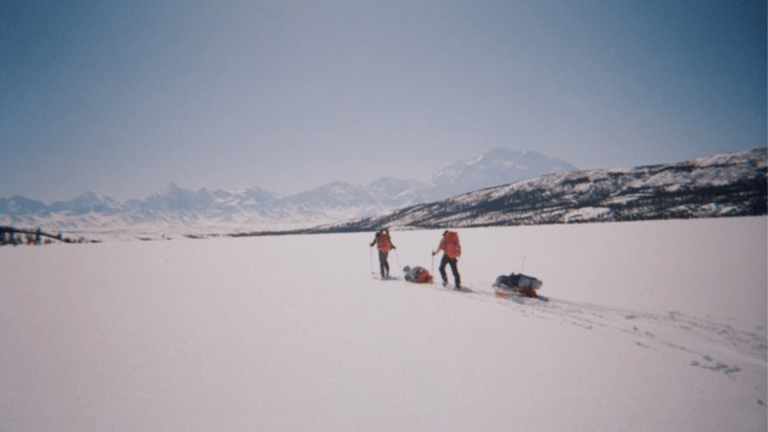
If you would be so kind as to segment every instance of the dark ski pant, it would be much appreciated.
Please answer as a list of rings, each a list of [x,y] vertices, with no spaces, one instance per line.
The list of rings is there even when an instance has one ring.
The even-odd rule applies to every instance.
[[[447,284],[447,276],[445,268],[449,263],[454,277],[455,283],[456,288],[460,288],[461,284],[460,279],[460,275],[458,269],[457,262],[457,258],[450,258],[444,254],[442,258],[441,263],[439,269],[444,284]]]
[[[382,278],[386,278],[389,274],[388,253],[388,251],[383,251],[379,250],[379,257],[380,269]]]

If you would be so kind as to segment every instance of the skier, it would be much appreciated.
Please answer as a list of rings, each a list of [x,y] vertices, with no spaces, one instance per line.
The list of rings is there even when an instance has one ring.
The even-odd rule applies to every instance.
[[[429,271],[420,266],[416,266],[412,268],[406,265],[403,269],[404,276],[406,280],[411,282],[418,283],[433,283],[433,278]]]
[[[520,274],[511,273],[509,276],[505,275],[498,276],[494,284],[497,289],[497,295],[503,296],[516,294],[521,296],[533,298],[540,298],[536,291],[544,284],[537,278]]]
[[[382,279],[388,278],[389,276],[388,254],[391,249],[397,249],[392,243],[388,228],[384,228],[377,232],[373,241],[370,245],[371,248],[376,244],[378,244],[379,256],[380,270]]]
[[[431,254],[434,256],[442,250],[444,254],[441,261],[439,269],[443,282],[443,286],[448,286],[448,281],[445,269],[446,265],[450,264],[454,278],[456,291],[461,289],[460,276],[457,265],[458,259],[461,255],[461,249],[457,232],[446,230],[437,249]]]

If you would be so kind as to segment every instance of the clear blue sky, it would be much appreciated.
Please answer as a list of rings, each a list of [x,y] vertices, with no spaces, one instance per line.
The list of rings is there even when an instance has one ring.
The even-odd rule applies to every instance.
[[[726,0],[424,1],[401,0],[259,1],[131,0],[11,0],[0,3],[0,198],[18,194],[45,201],[69,199],[89,190],[118,199],[143,198],[173,181],[185,188],[263,187],[287,195],[339,179],[363,185],[381,176],[424,179],[443,166],[498,146],[539,151],[585,169],[669,162],[766,145],[766,11],[764,1]]]

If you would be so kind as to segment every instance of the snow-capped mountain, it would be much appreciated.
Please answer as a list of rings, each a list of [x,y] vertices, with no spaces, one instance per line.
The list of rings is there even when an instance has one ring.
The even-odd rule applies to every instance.
[[[161,233],[236,233],[266,231],[304,230],[320,226],[343,230],[370,229],[383,225],[417,227],[497,225],[732,215],[765,213],[765,182],[766,148],[753,151],[714,156],[683,163],[625,169],[577,171],[565,161],[549,158],[537,152],[495,149],[470,160],[457,162],[437,172],[426,181],[381,178],[365,186],[338,181],[287,197],[259,188],[240,188],[232,190],[187,190],[173,183],[145,199],[121,202],[90,192],[69,201],[58,201],[50,205],[23,197],[0,198],[0,224],[26,228],[40,227],[46,231],[84,234],[124,232]]]
[[[110,198],[99,195],[90,191],[80,196],[68,201],[58,201],[53,203],[48,209],[51,213],[66,213],[74,215],[82,215],[95,212],[105,215],[109,215],[119,213],[127,209],[124,205]]]
[[[750,151],[722,154],[681,163],[647,166],[634,168],[579,171],[552,174],[511,184],[469,192],[443,201],[416,205],[384,215],[330,226],[320,227],[315,231],[364,231],[382,228],[437,228],[622,221],[730,216],[763,215],[767,214],[766,147]]]
[[[345,209],[372,206],[380,202],[373,193],[362,186],[353,185],[345,182],[337,181],[317,188],[309,191],[290,196],[280,200],[276,203],[272,203],[272,208],[283,207],[289,207],[306,209],[311,211],[317,209],[321,210],[326,209]]]
[[[29,214],[39,214],[44,212],[49,208],[44,202],[27,198],[19,195],[16,195],[9,198],[0,198],[0,214],[9,216]]]
[[[147,213],[152,214],[156,212],[180,212],[180,213],[205,210],[211,206],[216,199],[205,188],[195,192],[178,187],[175,183],[170,183],[167,187],[160,191],[155,193],[139,204],[138,208]]]
[[[389,177],[383,177],[367,185],[367,190],[371,192],[377,199],[388,206],[396,208],[412,205],[416,203],[426,202],[430,200],[425,191],[428,189],[428,185],[420,180],[406,180]]]
[[[564,160],[549,158],[538,152],[532,151],[517,151],[506,148],[496,148],[470,160],[457,162],[440,170],[427,181],[428,187],[425,191],[432,201],[443,200],[465,192],[506,184],[557,172],[570,172],[578,169]]]

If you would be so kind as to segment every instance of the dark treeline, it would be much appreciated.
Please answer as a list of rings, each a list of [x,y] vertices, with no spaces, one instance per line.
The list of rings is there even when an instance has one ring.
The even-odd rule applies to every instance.
[[[84,243],[93,242],[84,238],[72,239],[68,237],[63,237],[60,232],[56,235],[45,232],[38,228],[34,230],[24,229],[7,226],[0,226],[0,246],[4,246],[9,245],[13,246],[24,245],[36,245],[49,244],[57,242],[66,243]]]

